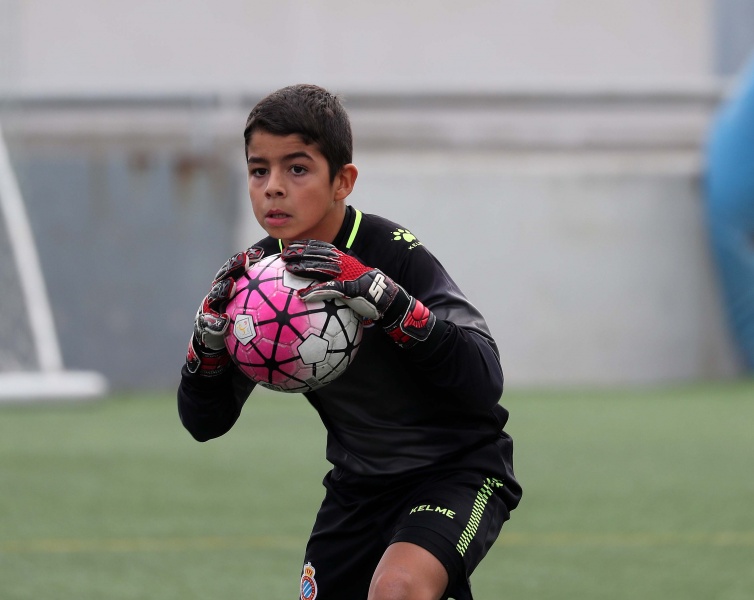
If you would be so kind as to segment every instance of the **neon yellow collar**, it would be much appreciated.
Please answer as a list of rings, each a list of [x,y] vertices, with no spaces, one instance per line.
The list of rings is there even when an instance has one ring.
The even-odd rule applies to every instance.
[[[356,237],[362,218],[362,214],[360,210],[354,208],[355,212],[355,217],[353,225],[350,234],[346,243],[346,250],[350,249]],[[281,254],[283,250],[283,244],[282,239],[278,239]]]

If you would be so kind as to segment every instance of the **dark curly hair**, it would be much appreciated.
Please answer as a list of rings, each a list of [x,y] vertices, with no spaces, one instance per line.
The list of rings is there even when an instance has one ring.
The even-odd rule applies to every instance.
[[[261,130],[274,135],[286,136],[293,134],[300,135],[305,144],[315,144],[328,162],[330,179],[332,181],[343,166],[352,162],[353,143],[350,120],[338,97],[318,86],[307,84],[298,84],[277,90],[259,101],[249,114],[244,131],[244,144],[247,149],[254,131]]]

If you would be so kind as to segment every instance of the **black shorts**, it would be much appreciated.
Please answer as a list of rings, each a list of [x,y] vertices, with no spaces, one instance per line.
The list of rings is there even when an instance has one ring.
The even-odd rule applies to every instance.
[[[468,600],[472,599],[469,577],[497,538],[504,523],[520,500],[521,490],[513,476],[510,438],[503,436],[498,442],[489,444],[455,461],[434,468],[392,477],[372,477],[358,476],[335,467],[323,480],[327,491],[307,546],[301,578],[300,600],[366,600],[373,573],[386,548],[394,542],[410,542],[425,548],[441,561],[450,576],[445,598]]]

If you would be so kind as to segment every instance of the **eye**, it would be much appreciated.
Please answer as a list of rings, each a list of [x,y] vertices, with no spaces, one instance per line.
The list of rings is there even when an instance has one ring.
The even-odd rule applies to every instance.
[[[255,168],[251,168],[249,172],[250,176],[255,177],[261,177],[266,175],[268,171],[267,169],[259,167]]]
[[[292,166],[291,167],[291,172],[295,175],[302,175],[306,173],[307,171],[306,167],[299,165],[294,165]]]

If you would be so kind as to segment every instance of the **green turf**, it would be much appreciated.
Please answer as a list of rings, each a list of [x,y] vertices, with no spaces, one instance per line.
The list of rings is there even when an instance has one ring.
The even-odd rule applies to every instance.
[[[0,406],[0,596],[4,599],[266,599],[295,599],[304,544],[322,493],[324,433],[317,417],[302,397],[255,392],[233,432],[206,445],[194,442],[179,424],[172,394],[120,397],[97,403],[50,406]],[[512,414],[509,430],[516,440],[516,468],[525,490],[524,500],[472,580],[477,600],[508,598],[562,599],[725,600],[751,598],[754,587],[754,434],[754,381],[623,392],[508,392],[504,399]]]

